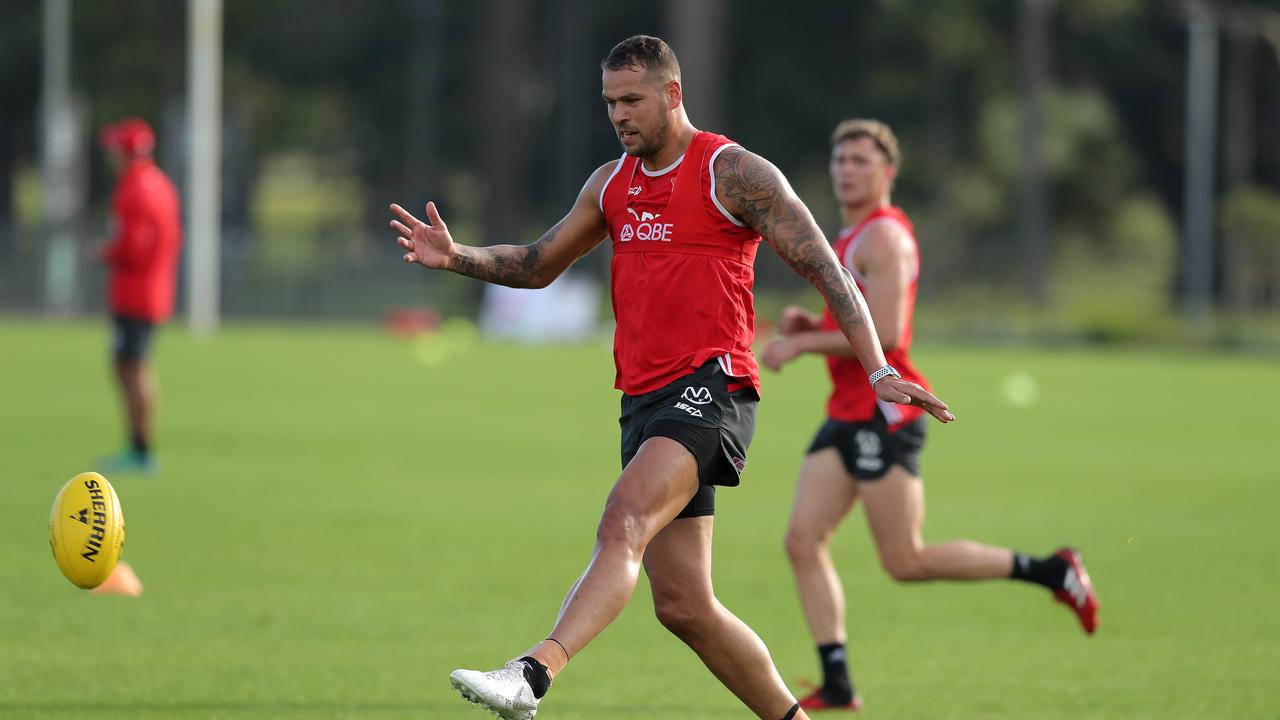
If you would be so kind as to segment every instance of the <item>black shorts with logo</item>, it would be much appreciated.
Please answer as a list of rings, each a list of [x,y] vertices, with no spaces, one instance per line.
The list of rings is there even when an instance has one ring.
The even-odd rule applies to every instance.
[[[153,333],[156,325],[150,321],[117,315],[113,315],[112,352],[113,358],[118,362],[136,362],[144,360],[148,357]]]
[[[920,457],[926,437],[926,415],[904,425],[893,432],[889,432],[888,425],[878,409],[876,416],[867,422],[849,422],[827,419],[817,433],[808,451],[809,455],[830,446],[837,450],[847,471],[859,481],[871,481],[882,478],[894,464],[900,465],[913,476],[920,477]]]
[[[740,483],[740,475],[746,465],[747,450],[754,433],[755,415],[759,397],[755,389],[749,386],[731,393],[727,389],[731,379],[723,370],[714,359],[693,372],[649,393],[621,396],[621,466],[626,467],[648,438],[658,436],[673,439],[685,446],[697,461],[700,489],[678,518],[714,515],[716,485],[736,486]]]

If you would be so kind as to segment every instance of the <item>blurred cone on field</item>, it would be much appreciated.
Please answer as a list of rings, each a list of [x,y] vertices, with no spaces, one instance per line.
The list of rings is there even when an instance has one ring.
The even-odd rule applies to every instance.
[[[111,575],[100,585],[91,591],[96,595],[121,595],[131,597],[136,597],[141,595],[143,591],[143,586],[137,575],[127,563],[120,561]]]

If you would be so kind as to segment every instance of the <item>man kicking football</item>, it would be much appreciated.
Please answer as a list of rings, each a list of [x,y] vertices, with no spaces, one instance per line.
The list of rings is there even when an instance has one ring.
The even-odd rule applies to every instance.
[[[618,44],[602,62],[603,100],[625,154],[592,173],[567,216],[531,245],[468,246],[455,243],[435,204],[428,203],[425,223],[395,204],[392,223],[406,261],[514,287],[543,287],[608,236],[612,243],[611,284],[617,326],[615,338],[616,387],[621,390],[622,471],[607,498],[590,563],[569,591],[549,636],[496,671],[457,670],[450,681],[464,696],[509,719],[532,719],[549,687],[573,657],[619,615],[633,593],[641,565],[650,579],[657,618],[696,652],[713,674],[757,716],[769,720],[807,717],[781,679],[761,639],[716,599],[710,577],[715,486],[738,485],[753,432],[760,377],[750,347],[753,336],[753,262],[761,237],[821,292],[882,400],[920,406],[944,422],[954,419],[945,404],[916,384],[904,381],[885,361],[864,302],[805,207],[773,165],[719,135],[696,130],[684,112],[679,65],[669,46],[658,38],[637,35]]]

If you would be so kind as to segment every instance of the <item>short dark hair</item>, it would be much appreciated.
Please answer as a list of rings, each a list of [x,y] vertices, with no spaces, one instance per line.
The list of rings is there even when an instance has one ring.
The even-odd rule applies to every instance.
[[[680,81],[680,69],[678,61],[673,51],[667,43],[658,37],[643,35],[634,35],[617,44],[601,62],[601,69],[615,71],[630,68],[640,68],[650,73],[658,73],[663,83],[673,80]]]

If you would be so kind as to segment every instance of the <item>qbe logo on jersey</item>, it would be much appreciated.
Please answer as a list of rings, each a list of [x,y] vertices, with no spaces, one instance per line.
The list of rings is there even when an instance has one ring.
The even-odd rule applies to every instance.
[[[637,213],[633,208],[627,208],[627,212],[635,218],[636,222],[624,225],[619,233],[619,242],[628,242],[632,240],[671,242],[674,234],[674,223],[666,223],[656,222],[661,215],[648,212]]]

